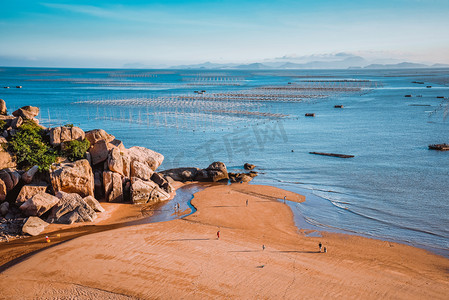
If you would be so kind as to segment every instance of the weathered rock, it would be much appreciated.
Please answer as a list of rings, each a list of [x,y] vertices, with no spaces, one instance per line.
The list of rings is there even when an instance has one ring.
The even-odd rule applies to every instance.
[[[90,156],[91,154],[92,165],[96,165],[103,162],[108,158],[109,150],[107,146],[107,144],[105,140],[100,140],[92,146],[89,150]]]
[[[110,146],[118,148],[121,152],[125,152],[126,149],[124,145],[120,140],[115,139],[110,142],[109,143]]]
[[[109,171],[104,171],[103,174],[103,182],[105,190],[105,197],[108,202],[123,202],[123,185],[122,176],[118,173],[113,172]]]
[[[43,193],[45,192],[47,188],[47,184],[45,183],[38,183],[34,184],[24,185],[20,191],[18,197],[17,195],[16,202],[15,202],[17,206],[20,206],[35,195],[39,193]]]
[[[0,180],[0,203],[4,201],[6,198],[7,192],[7,188],[3,180],[1,178]]]
[[[37,165],[35,165],[22,175],[22,180],[27,184],[31,183],[35,174],[36,174],[39,168]]]
[[[135,146],[128,149],[128,155],[130,156],[131,162],[134,161],[139,161],[139,162],[147,164],[153,171],[157,169],[162,163],[164,159],[163,155],[152,150],[142,147]]]
[[[154,203],[167,200],[170,198],[170,195],[164,191],[155,183],[151,181],[145,181],[135,177],[131,178],[131,198],[133,203],[136,204]]]
[[[43,232],[45,228],[49,225],[48,223],[40,219],[39,217],[32,216],[30,217],[29,217],[25,223],[22,228],[22,232],[25,234],[28,234],[32,236],[36,236]]]
[[[31,120],[39,114],[39,108],[37,107],[29,106],[25,106],[21,108],[20,108],[12,113],[13,116],[18,117],[22,117],[23,119],[27,119]]]
[[[171,185],[164,177],[161,173],[156,173],[156,172],[152,174],[151,180],[154,182],[161,188],[168,193],[170,193],[174,190],[173,189]]]
[[[159,172],[165,176],[170,176],[173,180],[178,181],[185,181],[194,180],[197,175],[197,174],[200,169],[196,168],[173,168],[175,169],[171,169]]]
[[[126,152],[126,149],[123,153],[120,149],[115,147],[110,150],[108,157],[108,167],[110,171],[116,172],[122,175],[122,176],[129,177],[130,175],[130,159]]]
[[[48,221],[53,222],[67,224],[71,224],[75,222],[90,222],[94,220],[97,216],[96,212],[87,204],[79,194],[73,193],[58,192],[56,196],[59,200],[58,204],[53,207],[50,215]]]
[[[132,161],[131,164],[131,172],[130,177],[135,177],[139,178],[143,180],[150,180],[154,172],[147,164],[137,161]]]
[[[108,143],[114,140],[116,138],[114,136],[109,134],[105,131],[102,129],[96,129],[88,131],[85,133],[85,137],[88,141],[89,139],[90,144],[93,145],[100,141],[104,141],[107,143]]]
[[[105,210],[101,205],[95,198],[91,196],[88,196],[82,199],[96,212],[104,212]]]
[[[19,207],[24,214],[28,216],[40,216],[49,210],[54,206],[59,203],[59,199],[52,195],[48,194],[44,192],[39,192],[41,193],[36,194],[25,202]]]
[[[17,129],[23,124],[23,120],[21,116],[14,118],[12,121],[10,126],[15,129]]]
[[[6,216],[9,211],[9,204],[8,202],[4,202],[0,204],[0,215],[2,216]]]
[[[9,168],[1,170],[0,171],[0,179],[2,179],[6,186],[8,192],[14,188],[18,183],[20,179],[20,175],[16,170]]]
[[[50,175],[51,183],[55,192],[62,191],[68,193],[77,193],[84,197],[91,195],[92,197],[94,194],[94,178],[93,173],[91,167],[86,159],[82,159],[71,163],[52,164],[50,168]]]
[[[7,109],[5,101],[2,99],[0,99],[0,115],[6,115],[7,113]]]
[[[16,167],[16,163],[14,157],[11,153],[7,151],[0,145],[0,169],[9,168],[14,168]],[[0,142],[1,143],[3,143],[3,141]]]
[[[85,135],[84,131],[80,128],[75,126],[71,127],[61,126],[63,127],[59,127],[51,128],[49,134],[50,140],[50,144],[53,146],[58,146],[65,142],[68,142],[74,140],[80,140],[78,141],[84,140],[85,136]]]
[[[249,182],[254,178],[248,174],[242,173],[230,173],[228,174],[231,181],[232,182],[234,183],[237,182],[241,183],[245,182]]]
[[[225,164],[221,162],[214,162],[206,169],[208,173],[210,179],[215,182],[217,181],[226,180],[229,178]]]
[[[249,170],[253,170],[256,166],[252,164],[248,163],[245,163],[244,165],[244,169]]]

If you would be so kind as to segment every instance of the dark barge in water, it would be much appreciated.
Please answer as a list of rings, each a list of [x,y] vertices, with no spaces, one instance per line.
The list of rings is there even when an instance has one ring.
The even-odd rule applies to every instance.
[[[429,148],[429,150],[434,150],[445,151],[449,151],[449,144],[448,144],[442,143],[444,144],[432,144],[428,146]]]
[[[308,152],[311,154],[319,155],[330,156],[342,158],[351,158],[355,156],[353,155],[339,154],[331,153],[315,152]]]

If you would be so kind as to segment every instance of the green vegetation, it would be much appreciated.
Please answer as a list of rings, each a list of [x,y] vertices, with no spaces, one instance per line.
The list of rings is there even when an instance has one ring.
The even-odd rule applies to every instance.
[[[74,126],[74,124],[72,123],[67,123],[69,124],[65,124],[64,127],[68,127],[73,128]]]
[[[11,139],[9,143],[9,149],[16,157],[18,166],[22,169],[26,170],[35,165],[39,165],[39,171],[48,171],[50,165],[55,162],[56,156],[55,152],[46,140],[44,130],[32,121],[25,121],[14,136]]]
[[[6,121],[4,120],[0,120],[0,130],[3,130],[6,125]]]
[[[63,155],[67,157],[70,161],[75,161],[84,158],[85,153],[86,153],[90,146],[90,142],[86,139],[82,140],[84,141],[73,140],[68,142],[65,142],[63,148],[64,150],[62,151]]]

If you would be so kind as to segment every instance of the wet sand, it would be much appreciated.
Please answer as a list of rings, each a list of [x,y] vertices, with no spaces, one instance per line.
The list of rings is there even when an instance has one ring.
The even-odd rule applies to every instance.
[[[272,187],[242,184],[212,186],[196,194],[192,203],[199,211],[185,218],[172,221],[119,228],[80,237],[40,252],[0,273],[0,284],[1,298],[9,299],[26,298],[59,298],[70,297],[85,298],[124,299],[130,297],[172,299],[236,298],[251,299],[299,299],[306,298],[376,299],[383,298],[406,299],[447,299],[449,292],[449,260],[426,251],[406,245],[348,235],[321,233],[322,237],[309,237],[295,226],[292,213],[288,206],[277,200],[287,196],[288,201],[304,201],[302,196]],[[318,248],[319,241],[327,248],[328,253],[319,253]],[[220,230],[220,240],[216,235]]]

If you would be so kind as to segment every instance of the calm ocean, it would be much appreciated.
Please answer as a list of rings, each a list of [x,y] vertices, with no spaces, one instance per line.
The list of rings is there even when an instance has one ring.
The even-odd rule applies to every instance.
[[[427,150],[430,143],[449,143],[449,99],[449,69],[383,70],[253,70],[135,70],[0,68],[0,98],[5,100],[10,112],[24,105],[39,106],[41,111],[39,118],[44,126],[72,123],[86,130],[103,128],[124,142],[125,146],[144,146],[162,153],[166,158],[160,169],[184,166],[206,167],[214,160],[224,161],[229,169],[240,170],[245,162],[256,164],[261,173],[252,183],[272,185],[305,194],[306,202],[292,206],[297,216],[302,216],[310,228],[350,232],[367,236],[404,242],[433,250],[444,255],[449,256],[449,153]],[[350,159],[312,155],[310,151],[350,154],[356,156]],[[315,113],[315,117],[305,117],[304,113]]]

